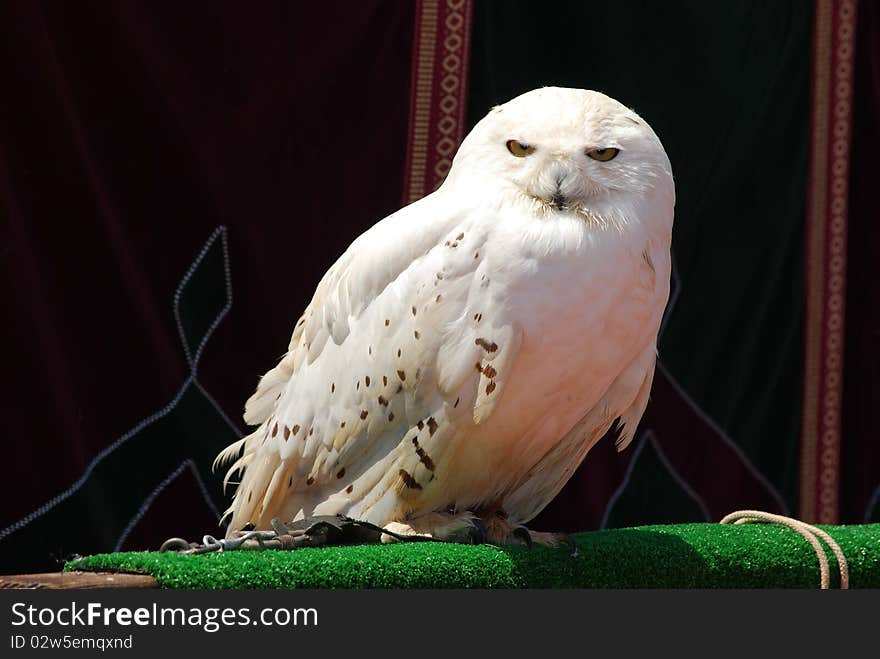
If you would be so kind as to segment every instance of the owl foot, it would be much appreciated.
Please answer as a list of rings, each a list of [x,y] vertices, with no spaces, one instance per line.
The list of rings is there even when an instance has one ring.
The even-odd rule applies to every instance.
[[[217,551],[280,549],[289,550],[307,547],[319,547],[386,542],[386,538],[403,541],[420,541],[434,539],[420,535],[400,535],[391,530],[366,522],[339,515],[331,516],[315,516],[286,523],[278,518],[271,519],[271,529],[256,529],[250,524],[224,538],[218,539],[208,535],[204,535],[202,543],[192,543],[180,538],[171,538],[162,544],[159,552],[172,551],[188,554],[199,554]]]
[[[385,525],[386,532],[382,537],[382,542],[387,543],[405,540],[418,539],[467,544],[484,544],[487,540],[487,531],[486,526],[481,518],[469,512],[459,514],[435,512],[427,514],[402,522],[391,522]]]
[[[531,548],[535,545],[549,547],[559,547],[566,546],[570,548],[572,555],[577,555],[577,546],[569,535],[565,533],[533,531],[522,525],[514,524],[509,521],[503,510],[495,510],[488,513],[484,513],[482,517],[487,529],[487,542],[494,544],[523,545]]]
[[[511,531],[506,540],[505,544],[523,544],[531,548],[535,545],[550,547],[569,547],[572,556],[576,556],[578,552],[577,546],[571,537],[567,533],[553,532],[542,532],[529,530],[524,526],[518,526]]]
[[[524,526],[511,524],[497,513],[482,517],[469,512],[459,513],[431,513],[402,522],[390,522],[383,527],[343,516],[318,516],[285,523],[278,518],[271,519],[271,530],[255,530],[251,524],[221,540],[206,534],[201,544],[188,542],[180,538],[172,538],[164,542],[159,552],[172,551],[189,554],[198,554],[217,551],[273,549],[292,549],[341,545],[425,541],[434,541],[467,544],[512,544],[516,545],[558,547],[565,545],[572,548],[572,555],[577,555],[577,546],[567,534],[530,531]]]

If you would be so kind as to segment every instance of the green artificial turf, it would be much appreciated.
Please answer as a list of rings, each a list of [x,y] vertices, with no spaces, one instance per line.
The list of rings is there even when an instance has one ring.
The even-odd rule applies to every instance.
[[[218,589],[266,588],[734,588],[818,588],[819,581],[818,559],[806,540],[787,528],[768,524],[728,525],[696,523],[608,530],[574,534],[580,552],[573,558],[567,549],[480,546],[434,543],[350,546],[288,551],[245,551],[192,555],[151,552],[128,552],[90,556],[67,563],[65,570],[121,571],[154,575],[163,588]],[[840,545],[849,563],[850,588],[880,588],[880,524],[823,527]],[[829,550],[833,587],[838,586],[837,565]]]

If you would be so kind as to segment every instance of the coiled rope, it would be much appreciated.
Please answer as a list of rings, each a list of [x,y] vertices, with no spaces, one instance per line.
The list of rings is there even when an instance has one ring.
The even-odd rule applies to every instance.
[[[815,552],[819,562],[820,572],[820,589],[830,589],[830,571],[828,557],[819,540],[820,539],[826,543],[836,557],[840,574],[840,589],[848,589],[849,583],[848,563],[844,554],[837,542],[828,534],[817,527],[796,519],[762,511],[748,510],[734,512],[724,517],[720,522],[737,524],[750,523],[772,523],[781,524],[798,533],[810,544]]]

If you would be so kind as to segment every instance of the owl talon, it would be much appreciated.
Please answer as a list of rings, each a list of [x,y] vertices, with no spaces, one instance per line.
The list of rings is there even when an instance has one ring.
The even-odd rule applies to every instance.
[[[545,547],[556,548],[564,545],[570,547],[571,556],[577,556],[578,552],[577,546],[573,539],[566,533],[533,531],[522,525],[513,525],[506,518],[493,515],[487,518],[490,528],[488,542],[495,544],[524,545],[530,549],[536,545]]]
[[[438,541],[451,543],[479,545],[487,542],[488,534],[487,527],[483,520],[478,517],[461,517],[453,523],[432,531],[432,539]]]
[[[560,543],[568,546],[571,548],[570,552],[570,556],[574,557],[578,557],[579,551],[577,545],[571,537],[571,536],[566,533],[557,533]]]
[[[436,512],[427,514],[402,522],[392,522],[386,525],[382,539],[383,543],[399,541],[431,541],[464,544],[485,544],[489,538],[489,531],[484,520],[467,511],[461,514],[443,513]]]
[[[513,537],[522,541],[522,544],[526,545],[531,550],[533,546],[533,543],[530,531],[526,527],[522,526],[513,529],[512,534]]]
[[[472,544],[482,544],[486,543],[488,536],[488,531],[485,523],[478,517],[470,519],[472,527],[469,531],[469,535]]]

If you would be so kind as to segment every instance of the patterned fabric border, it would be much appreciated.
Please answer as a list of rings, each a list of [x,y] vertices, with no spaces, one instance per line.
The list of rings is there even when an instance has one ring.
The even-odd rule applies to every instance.
[[[472,20],[472,0],[417,0],[414,39],[410,120],[403,202],[408,204],[432,192],[441,184],[449,170],[454,155],[464,135]]]
[[[813,45],[813,75],[810,160],[807,190],[805,267],[806,285],[804,387],[800,482],[800,519],[832,525],[838,521],[845,296],[846,290],[846,232],[852,88],[857,7],[856,0],[816,0]]]

